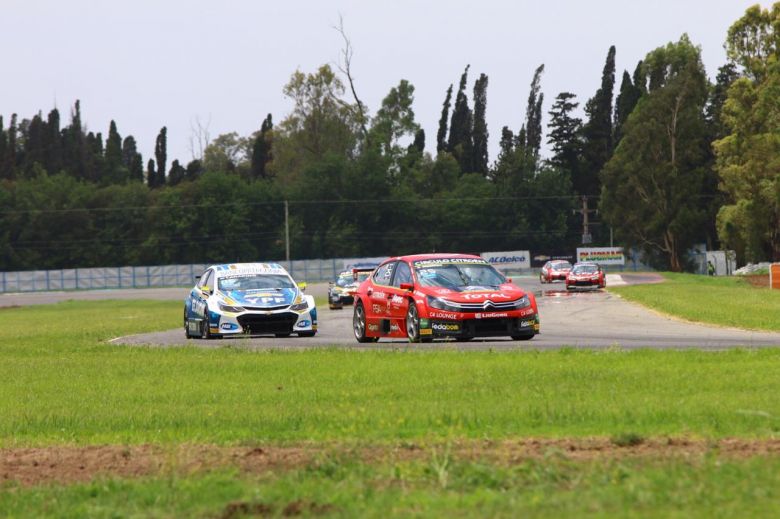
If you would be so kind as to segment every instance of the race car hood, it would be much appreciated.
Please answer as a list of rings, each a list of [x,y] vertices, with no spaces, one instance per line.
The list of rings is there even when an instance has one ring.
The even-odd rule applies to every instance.
[[[274,307],[290,305],[294,302],[299,295],[298,289],[294,288],[285,288],[277,290],[262,289],[252,290],[234,290],[221,292],[222,297],[226,304],[233,305],[255,307]]]
[[[509,284],[505,284],[498,287],[492,286],[474,286],[458,287],[458,289],[438,288],[425,288],[425,293],[432,296],[442,298],[453,302],[466,303],[474,303],[483,302],[489,300],[495,302],[514,301],[524,296],[525,292],[518,287]]]

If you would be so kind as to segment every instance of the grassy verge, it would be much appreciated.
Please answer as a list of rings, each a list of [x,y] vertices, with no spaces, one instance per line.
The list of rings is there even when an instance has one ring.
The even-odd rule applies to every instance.
[[[369,465],[347,459],[323,460],[299,470],[253,477],[230,471],[127,480],[101,480],[69,486],[46,486],[0,491],[0,510],[12,517],[203,517],[308,516],[331,515],[350,517],[521,517],[753,517],[776,516],[780,511],[780,458],[723,460],[715,456],[694,460],[669,459],[574,462],[553,454],[544,460],[527,460],[507,465],[433,457],[427,462],[394,462]]]
[[[222,444],[298,441],[394,442],[409,439],[611,436],[615,434],[770,437],[780,430],[780,351],[738,350],[719,353],[688,351],[585,352],[566,349],[554,352],[415,352],[386,350],[358,353],[335,349],[303,352],[246,352],[225,347],[217,350],[134,348],[107,345],[104,341],[117,335],[179,325],[179,303],[117,302],[70,302],[56,305],[2,310],[5,325],[0,334],[0,447],[70,444],[125,444],[197,442]]]
[[[628,300],[634,301],[661,312],[692,321],[749,329],[771,331],[780,331],[780,291],[754,287],[739,277],[712,277],[688,274],[665,273],[666,282],[657,284],[609,287],[609,290],[618,294]]]

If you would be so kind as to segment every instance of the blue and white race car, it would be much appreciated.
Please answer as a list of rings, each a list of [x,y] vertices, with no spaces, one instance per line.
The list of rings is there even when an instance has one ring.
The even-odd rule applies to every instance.
[[[317,329],[317,312],[313,296],[304,294],[285,269],[276,263],[238,263],[211,266],[204,272],[184,303],[184,329],[187,338],[199,337],[203,339],[219,338],[224,335],[251,334],[273,334],[277,337],[286,337],[294,333],[301,337],[315,336]]]

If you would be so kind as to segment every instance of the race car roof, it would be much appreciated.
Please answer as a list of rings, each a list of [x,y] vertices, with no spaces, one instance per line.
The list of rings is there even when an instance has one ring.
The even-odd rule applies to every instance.
[[[215,265],[209,268],[213,268],[217,277],[233,277],[257,275],[285,275],[289,276],[288,272],[280,265],[276,263],[236,263],[234,264],[229,264]]]

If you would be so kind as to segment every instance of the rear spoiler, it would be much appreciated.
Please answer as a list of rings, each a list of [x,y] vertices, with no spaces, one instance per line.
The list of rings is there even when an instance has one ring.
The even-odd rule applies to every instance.
[[[358,279],[358,273],[363,272],[372,272],[377,268],[375,267],[370,267],[368,268],[354,268],[352,269],[353,279],[356,280]]]

